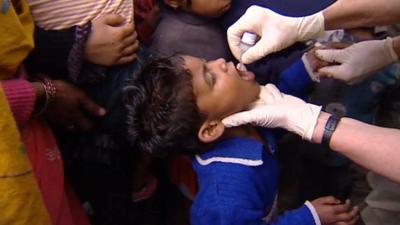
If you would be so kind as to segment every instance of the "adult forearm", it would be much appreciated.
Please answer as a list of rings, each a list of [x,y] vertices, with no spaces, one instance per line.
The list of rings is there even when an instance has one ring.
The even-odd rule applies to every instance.
[[[353,161],[366,168],[382,175],[397,182],[400,182],[400,152],[398,148],[400,144],[400,130],[396,129],[386,128],[371,125],[349,118],[342,118],[335,131],[332,136],[330,144],[331,149],[336,151],[346,156]],[[316,143],[321,143],[322,136],[325,124],[329,114],[322,112],[319,117],[313,137],[312,141]]]
[[[328,30],[337,29],[341,29],[363,27],[369,27],[383,25],[388,25],[400,22],[400,1],[396,0],[378,0],[380,1],[372,0],[339,0],[333,4],[323,11],[323,13],[325,20],[325,29]]]

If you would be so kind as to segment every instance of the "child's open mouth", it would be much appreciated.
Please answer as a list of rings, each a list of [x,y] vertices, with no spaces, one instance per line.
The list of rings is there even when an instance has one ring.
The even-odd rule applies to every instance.
[[[253,72],[249,71],[245,71],[237,70],[237,71],[239,75],[242,80],[254,80],[255,78],[255,74]]]

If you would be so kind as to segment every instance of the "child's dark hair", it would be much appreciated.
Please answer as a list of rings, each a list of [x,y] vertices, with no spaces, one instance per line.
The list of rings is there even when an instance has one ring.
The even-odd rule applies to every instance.
[[[183,67],[183,59],[178,56],[173,56],[154,59],[150,60],[141,71],[124,90],[123,100],[128,112],[127,121],[128,138],[138,149],[157,155],[165,155],[170,152],[181,153],[192,155],[200,152],[205,148],[204,144],[200,141],[197,134],[200,127],[205,119],[205,115],[199,112],[196,102],[196,98],[193,92],[192,79],[191,73]]]

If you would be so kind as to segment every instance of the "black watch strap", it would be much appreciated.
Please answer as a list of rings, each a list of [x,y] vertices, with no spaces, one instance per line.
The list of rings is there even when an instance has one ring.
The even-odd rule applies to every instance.
[[[331,115],[328,119],[326,123],[323,135],[321,144],[327,147],[329,147],[330,140],[341,118],[335,115]]]

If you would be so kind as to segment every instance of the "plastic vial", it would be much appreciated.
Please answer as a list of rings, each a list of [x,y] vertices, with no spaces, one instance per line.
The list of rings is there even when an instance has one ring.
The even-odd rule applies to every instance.
[[[240,62],[239,63],[236,68],[242,71],[247,71],[247,70],[241,59],[244,52],[245,52],[251,47],[255,45],[257,38],[257,34],[249,32],[244,32],[239,46],[241,50]]]

